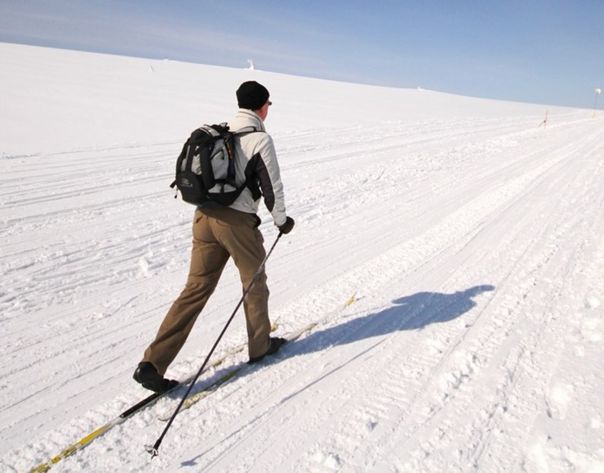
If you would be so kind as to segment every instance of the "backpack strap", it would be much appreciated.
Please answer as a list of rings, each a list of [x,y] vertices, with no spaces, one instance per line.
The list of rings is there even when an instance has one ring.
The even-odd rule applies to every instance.
[[[252,133],[257,132],[265,132],[253,126],[248,126],[236,131],[232,132],[233,135],[240,135]]]
[[[246,180],[241,190],[246,187],[250,190],[253,200],[258,200],[262,195],[258,181],[256,177],[252,174],[246,172]],[[233,136],[237,135],[238,136],[258,132],[266,133],[267,131],[261,130],[254,126],[249,126],[233,132],[232,133]]]
[[[179,156],[177,159],[176,168],[176,174],[179,174],[178,173],[181,168],[182,162],[186,157],[188,147],[190,143],[191,138],[189,138],[185,143]],[[176,179],[171,183],[170,188],[174,189],[175,188],[177,184],[177,180]]]

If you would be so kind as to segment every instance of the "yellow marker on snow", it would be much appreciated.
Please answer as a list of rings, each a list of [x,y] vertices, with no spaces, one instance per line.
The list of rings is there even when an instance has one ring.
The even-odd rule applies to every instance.
[[[346,301],[345,306],[346,307],[350,306],[351,305],[355,302],[356,302],[356,293],[353,293],[351,297]]]

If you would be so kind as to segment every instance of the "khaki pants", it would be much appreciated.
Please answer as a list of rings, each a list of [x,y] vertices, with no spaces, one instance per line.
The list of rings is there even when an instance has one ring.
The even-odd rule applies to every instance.
[[[259,220],[257,216],[226,208],[220,208],[195,212],[193,227],[193,243],[190,270],[185,288],[173,304],[163,320],[155,339],[145,351],[143,361],[149,361],[156,367],[159,373],[163,375],[184,344],[198,316],[216,287],[222,272],[229,258],[232,257],[239,271],[242,284],[244,288],[248,286],[266,254],[263,245],[263,237],[257,227]],[[268,291],[265,272],[261,272],[244,301],[244,308],[247,325],[249,357],[262,356],[269,348],[270,321],[268,314]]]

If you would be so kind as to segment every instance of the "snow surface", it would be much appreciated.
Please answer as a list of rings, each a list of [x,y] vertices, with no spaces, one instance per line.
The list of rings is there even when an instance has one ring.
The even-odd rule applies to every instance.
[[[281,355],[227,384],[177,418],[153,462],[143,447],[154,443],[164,426],[157,416],[174,407],[174,400],[166,400],[139,414],[51,468],[57,472],[530,472],[604,472],[604,368],[603,363],[604,299],[604,117],[591,111],[467,98],[423,90],[406,90],[317,80],[263,72],[0,44],[0,272],[0,471],[28,471],[107,422],[147,394],[130,377],[169,306],[182,287],[188,267],[192,207],[174,199],[168,186],[182,141],[197,124],[227,120],[234,114],[234,90],[242,80],[256,79],[268,86],[273,104],[266,125],[276,141],[289,212],[297,221],[295,230],[281,240],[268,264],[272,316],[282,334],[316,320],[318,328],[285,348]],[[180,379],[196,371],[242,291],[232,264],[168,374]],[[240,313],[217,351],[219,355],[245,342],[245,323]],[[200,386],[245,358],[240,353],[200,379]],[[277,235],[265,209],[261,228],[269,245]],[[549,109],[547,126],[539,126]]]

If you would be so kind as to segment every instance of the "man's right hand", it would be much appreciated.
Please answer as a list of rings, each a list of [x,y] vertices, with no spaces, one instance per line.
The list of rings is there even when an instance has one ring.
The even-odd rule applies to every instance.
[[[295,223],[294,219],[288,216],[287,218],[286,216],[286,222],[278,227],[281,233],[284,234],[288,234],[293,228],[295,224]]]

